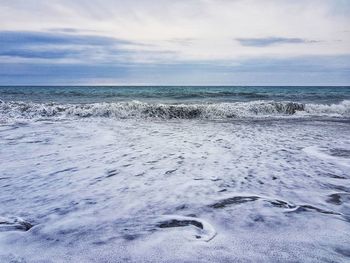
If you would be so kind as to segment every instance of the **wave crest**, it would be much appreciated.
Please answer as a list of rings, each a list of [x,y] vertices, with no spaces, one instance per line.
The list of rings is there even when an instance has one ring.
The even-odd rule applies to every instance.
[[[154,104],[141,102],[137,101],[110,103],[76,104],[35,103],[25,102],[8,102],[0,101],[0,115],[1,119],[23,118],[27,119],[40,118],[49,118],[54,117],[58,118],[77,117],[100,117],[125,119],[130,118],[139,118],[143,119],[148,118],[171,119],[217,119],[238,118],[253,117],[288,116],[297,114],[299,116],[311,115],[350,116],[350,101],[344,101],[339,104],[326,105],[316,104],[305,104],[293,102],[259,101],[209,104]]]

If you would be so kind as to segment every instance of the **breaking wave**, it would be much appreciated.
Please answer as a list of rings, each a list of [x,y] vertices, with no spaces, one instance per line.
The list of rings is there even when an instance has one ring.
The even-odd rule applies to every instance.
[[[28,119],[49,118],[53,117],[57,118],[78,117],[86,118],[91,117],[100,117],[126,119],[131,118],[138,118],[143,119],[147,118],[168,119],[218,119],[260,117],[296,116],[300,117],[307,116],[350,117],[350,100],[345,100],[338,104],[325,105],[321,104],[305,104],[293,102],[259,101],[209,104],[166,104],[146,103],[137,101],[110,103],[76,104],[35,103],[21,102],[16,101],[6,102],[0,100],[0,120],[16,119],[21,118]]]

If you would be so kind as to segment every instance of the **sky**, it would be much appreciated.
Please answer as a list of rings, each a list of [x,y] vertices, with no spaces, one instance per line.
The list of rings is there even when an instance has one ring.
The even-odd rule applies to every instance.
[[[0,85],[350,85],[350,0],[131,0],[0,0]]]

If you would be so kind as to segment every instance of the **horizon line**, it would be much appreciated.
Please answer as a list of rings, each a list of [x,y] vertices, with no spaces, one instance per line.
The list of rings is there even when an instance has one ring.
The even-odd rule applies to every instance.
[[[21,85],[23,84],[19,85],[0,85],[0,87],[350,87],[350,84],[344,85],[275,85],[277,84],[269,85],[219,85],[221,84],[215,85],[196,85],[198,84],[192,85],[175,85],[167,84],[161,85],[157,84],[157,85],[148,84],[142,85],[144,84],[134,84],[136,85],[128,84],[109,84],[105,85],[101,84],[93,85],[94,84],[72,85],[53,85],[47,84],[49,85],[41,84],[37,85],[27,84]]]

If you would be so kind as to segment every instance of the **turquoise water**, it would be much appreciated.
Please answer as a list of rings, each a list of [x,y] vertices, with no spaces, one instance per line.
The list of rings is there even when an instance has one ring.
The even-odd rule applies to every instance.
[[[45,86],[41,87],[26,86],[20,87],[0,87],[0,100],[9,101],[28,101],[40,103],[50,102],[65,103],[82,103],[115,102],[137,100],[146,102],[183,103],[220,102],[243,102],[259,100],[290,101],[305,103],[321,103],[335,104],[350,99],[350,87],[272,87],[240,86],[219,86],[215,87],[189,86],[139,86],[135,87],[129,86],[109,86],[105,87],[99,86],[70,87],[66,86],[62,87]]]

